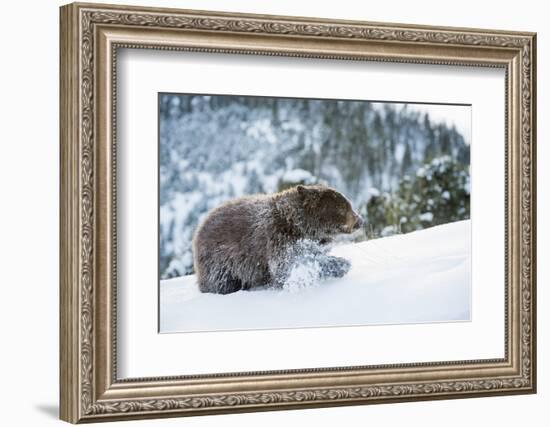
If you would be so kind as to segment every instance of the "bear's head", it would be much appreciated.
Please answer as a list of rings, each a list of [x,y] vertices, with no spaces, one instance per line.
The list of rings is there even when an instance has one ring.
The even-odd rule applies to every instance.
[[[306,233],[312,237],[327,238],[342,233],[349,234],[360,228],[363,224],[363,220],[353,209],[351,204],[347,198],[337,191],[329,187],[322,185],[299,185],[295,187],[303,209],[303,223],[306,229]]]

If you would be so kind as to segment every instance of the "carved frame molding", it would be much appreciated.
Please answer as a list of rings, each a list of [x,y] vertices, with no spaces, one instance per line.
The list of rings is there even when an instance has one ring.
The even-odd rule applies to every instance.
[[[536,212],[535,157],[535,33],[525,33],[343,21],[85,4],[73,4],[61,7],[61,79],[60,94],[61,116],[61,279],[60,288],[61,318],[61,419],[74,422],[337,405],[478,396],[503,393],[533,393],[536,388],[535,285]],[[339,59],[502,67],[507,72],[506,175],[506,338],[504,359],[448,362],[372,367],[355,367],[165,378],[146,378],[126,381],[116,380],[116,192],[116,141],[116,51],[121,47],[292,56]]]

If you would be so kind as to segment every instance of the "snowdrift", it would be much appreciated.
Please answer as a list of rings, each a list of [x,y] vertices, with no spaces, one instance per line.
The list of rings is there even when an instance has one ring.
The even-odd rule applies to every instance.
[[[358,243],[335,246],[330,253],[348,259],[352,265],[350,272],[342,279],[333,279],[307,286],[288,286],[284,289],[263,289],[251,291],[240,291],[229,295],[202,294],[198,289],[194,275],[160,281],[160,333],[196,331],[289,328],[461,321],[470,321],[471,270],[470,221],[460,221],[411,233]]]

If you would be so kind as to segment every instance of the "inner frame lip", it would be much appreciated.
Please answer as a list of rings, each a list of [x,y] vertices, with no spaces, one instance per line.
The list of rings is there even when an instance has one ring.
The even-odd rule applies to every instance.
[[[114,374],[113,381],[119,383],[135,383],[143,381],[166,380],[175,381],[180,380],[184,381],[198,379],[234,377],[249,377],[279,375],[293,375],[319,373],[331,373],[338,372],[340,378],[344,372],[365,371],[380,369],[389,369],[422,368],[427,373],[433,368],[441,366],[452,366],[458,369],[466,369],[480,367],[492,367],[496,364],[504,368],[504,372],[510,373],[508,369],[510,360],[508,350],[508,326],[505,330],[506,339],[505,344],[505,358],[423,362],[398,364],[368,365],[361,365],[341,367],[312,368],[300,369],[219,373],[211,374],[200,374],[157,377],[118,378]],[[447,61],[433,60],[390,60],[386,58],[371,57],[366,54],[359,57],[336,55],[328,55],[285,53],[278,52],[275,56],[285,56],[318,59],[331,59],[374,62],[389,62],[415,64],[445,65],[497,68],[505,69],[506,92],[508,95],[509,71],[510,63],[482,62]],[[260,55],[273,56],[270,50],[258,50],[226,49],[215,48],[209,49],[184,46],[180,48],[173,47],[165,49],[161,46],[131,43],[112,42],[113,70],[116,70],[116,52],[119,48],[174,50],[178,51]],[[113,99],[116,99],[116,84],[115,86]],[[510,57],[510,51],[506,51],[506,57]],[[504,299],[508,301],[507,291]],[[448,103],[452,105],[470,105]],[[504,203],[508,206],[508,197]],[[414,102],[420,104],[425,104],[425,102]],[[505,158],[508,153],[505,149]],[[506,111],[509,105],[506,103]],[[508,316],[504,317],[508,322]],[[116,365],[116,353],[114,362]],[[116,81],[116,76],[112,81]]]

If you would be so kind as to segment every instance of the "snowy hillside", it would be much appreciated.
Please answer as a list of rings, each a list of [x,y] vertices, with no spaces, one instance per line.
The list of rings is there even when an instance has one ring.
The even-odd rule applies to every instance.
[[[446,224],[415,232],[375,240],[333,247],[331,254],[351,260],[352,268],[345,277],[304,286],[305,281],[298,281],[282,289],[263,289],[252,291],[241,291],[228,295],[202,294],[198,289],[194,275],[160,281],[160,329],[161,333],[192,331],[280,328],[456,321],[470,320],[470,255],[470,220]]]

